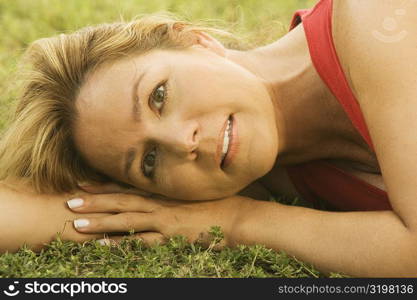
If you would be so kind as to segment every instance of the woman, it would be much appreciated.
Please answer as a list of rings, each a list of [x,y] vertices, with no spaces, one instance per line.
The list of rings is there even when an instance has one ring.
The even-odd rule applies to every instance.
[[[417,190],[410,179],[414,177],[417,147],[414,131],[417,90],[415,84],[417,62],[413,59],[417,34],[415,1],[406,1],[400,6],[389,1],[362,1],[320,0],[313,9],[295,13],[291,32],[272,44],[248,51],[230,50],[203,31],[190,25],[157,19],[85,29],[77,33],[39,41],[27,51],[32,71],[19,102],[15,119],[4,137],[1,155],[2,178],[26,178],[30,185],[27,192],[6,187],[1,191],[9,199],[22,199],[20,205],[8,200],[9,211],[13,213],[28,203],[39,212],[40,206],[29,199],[37,198],[44,208],[49,205],[51,221],[41,218],[41,224],[58,224],[61,219],[75,219],[66,238],[80,240],[99,237],[102,233],[136,231],[136,236],[151,244],[176,234],[185,235],[189,240],[204,239],[211,225],[220,225],[225,236],[224,244],[230,246],[255,243],[286,252],[311,263],[323,271],[339,271],[355,276],[417,276],[417,201]],[[264,190],[314,201],[325,200],[341,211],[327,211],[254,200],[264,198]],[[112,184],[83,186],[84,190],[62,195],[31,193],[31,187],[38,192],[66,192],[77,187],[77,182],[110,179]],[[403,33],[394,39],[395,26],[385,26],[384,19],[397,14]],[[63,210],[63,199],[68,200],[68,204],[74,214]],[[44,235],[31,241],[45,240]]]

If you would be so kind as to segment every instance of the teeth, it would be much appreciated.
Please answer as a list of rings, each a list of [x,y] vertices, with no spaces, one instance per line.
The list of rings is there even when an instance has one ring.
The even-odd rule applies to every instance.
[[[231,122],[229,119],[224,133],[223,147],[222,150],[222,162],[226,155],[229,147],[229,143],[231,132]]]

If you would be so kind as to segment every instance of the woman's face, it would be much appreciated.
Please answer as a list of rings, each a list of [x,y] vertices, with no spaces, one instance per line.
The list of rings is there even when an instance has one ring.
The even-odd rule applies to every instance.
[[[278,144],[274,110],[269,93],[260,79],[236,63],[201,46],[193,46],[185,50],[154,50],[142,55],[123,59],[101,67],[89,75],[81,89],[76,102],[78,113],[74,135],[76,145],[89,164],[114,179],[134,186],[144,191],[176,199],[191,200],[207,200],[233,195],[269,171],[275,162]],[[227,153],[223,161],[223,150]]]

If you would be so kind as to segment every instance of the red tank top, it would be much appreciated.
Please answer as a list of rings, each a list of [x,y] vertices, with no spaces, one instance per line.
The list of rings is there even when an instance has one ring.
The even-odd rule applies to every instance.
[[[291,29],[302,23],[307,41],[312,62],[320,77],[340,103],[353,124],[372,150],[374,149],[360,106],[349,86],[336,52],[332,36],[332,0],[320,0],[313,9],[297,10],[291,22]],[[341,210],[392,210],[391,206],[386,192],[322,160],[310,162],[286,167],[290,180],[304,199],[314,203],[318,207],[318,198]]]

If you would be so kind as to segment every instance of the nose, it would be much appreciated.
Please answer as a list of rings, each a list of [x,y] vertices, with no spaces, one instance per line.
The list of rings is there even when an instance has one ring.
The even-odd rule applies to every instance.
[[[188,121],[180,123],[172,124],[172,122],[167,128],[160,130],[164,133],[160,135],[159,142],[166,150],[177,155],[182,158],[185,158],[189,160],[193,160],[197,158],[197,152],[199,145],[199,135],[200,131],[198,122],[194,121]]]

